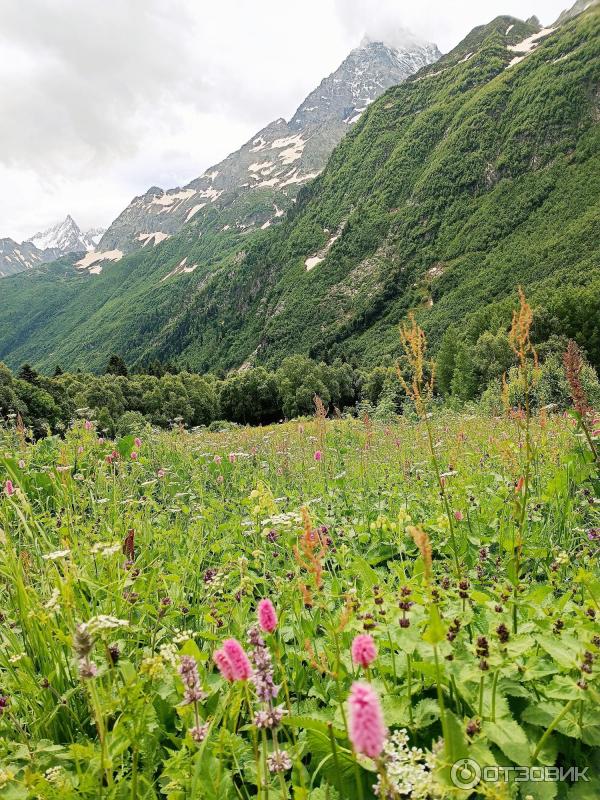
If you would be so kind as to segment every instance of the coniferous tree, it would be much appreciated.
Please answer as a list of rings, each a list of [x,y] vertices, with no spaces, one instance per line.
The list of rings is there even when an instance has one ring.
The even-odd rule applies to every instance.
[[[32,367],[29,363],[24,363],[21,367],[18,374],[18,378],[31,384],[36,384],[38,379],[38,373]]]
[[[126,365],[122,357],[116,354],[112,354],[110,358],[107,365],[105,373],[109,374],[121,376],[128,376],[128,370]]]

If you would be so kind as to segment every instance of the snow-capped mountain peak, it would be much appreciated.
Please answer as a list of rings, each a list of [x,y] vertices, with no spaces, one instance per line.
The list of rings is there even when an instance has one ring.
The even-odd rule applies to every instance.
[[[57,250],[62,254],[87,251],[93,249],[103,232],[101,229],[94,229],[84,233],[69,214],[63,221],[43,231],[37,233],[27,240],[40,250]]]
[[[67,215],[63,221],[43,231],[37,233],[20,244],[11,238],[0,239],[0,278],[20,272],[57,259],[66,254],[88,252],[94,249],[104,232],[104,228],[93,228],[83,233],[71,216]]]

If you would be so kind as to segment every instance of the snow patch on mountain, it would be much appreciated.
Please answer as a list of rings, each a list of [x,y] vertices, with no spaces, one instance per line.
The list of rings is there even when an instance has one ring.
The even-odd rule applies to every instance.
[[[147,233],[140,233],[138,236],[138,240],[142,242],[142,246],[144,247],[151,242],[153,242],[153,246],[155,246],[166,239],[170,238],[170,234],[158,231],[157,232]]]
[[[91,274],[99,274],[96,265],[103,261],[119,261],[123,256],[123,252],[117,249],[111,251],[91,252],[87,253],[84,257],[75,263],[75,266],[82,270],[88,269]]]

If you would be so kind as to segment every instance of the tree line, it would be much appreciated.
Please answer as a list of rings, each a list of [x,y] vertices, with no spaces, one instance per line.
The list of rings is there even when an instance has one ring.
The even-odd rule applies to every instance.
[[[100,431],[109,436],[134,432],[147,424],[165,428],[173,425],[218,427],[226,423],[260,425],[313,414],[317,395],[330,412],[367,414],[383,421],[407,410],[402,363],[389,362],[365,371],[339,359],[328,365],[302,355],[288,356],[275,371],[258,366],[220,377],[210,374],[200,375],[159,361],[148,365],[143,372],[131,372],[121,357],[112,355],[103,375],[63,372],[59,367],[51,377],[40,374],[27,363],[15,374],[0,362],[0,417],[8,421],[20,419],[35,437],[61,432],[77,417],[94,418]],[[462,339],[457,331],[448,328],[430,368],[435,370],[436,400],[455,407],[478,400],[490,414],[502,413],[503,406],[517,407],[523,401],[519,375],[506,331],[484,331],[475,342]],[[533,408],[551,405],[559,409],[568,407],[571,399],[562,361],[567,341],[555,336],[538,346],[538,363],[534,371],[531,402]],[[591,405],[600,408],[600,383],[595,369],[585,361],[581,379]]]

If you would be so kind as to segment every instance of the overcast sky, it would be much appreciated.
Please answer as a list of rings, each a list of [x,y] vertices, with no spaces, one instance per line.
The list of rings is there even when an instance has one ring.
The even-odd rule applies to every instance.
[[[551,23],[571,0],[299,0],[9,0],[0,0],[0,235],[21,240],[71,213],[82,228],[109,224],[133,197],[153,185],[169,188],[185,184],[237,148],[273,118],[290,116],[305,96],[366,36],[392,42],[402,26],[448,51],[473,27],[503,13],[525,18],[535,13],[543,23]]]

